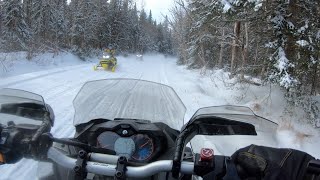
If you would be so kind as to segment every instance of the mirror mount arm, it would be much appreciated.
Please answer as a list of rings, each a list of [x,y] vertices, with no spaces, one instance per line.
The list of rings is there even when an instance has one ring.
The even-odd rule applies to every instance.
[[[100,148],[96,147],[83,143],[75,141],[71,139],[64,139],[54,138],[51,134],[47,133],[49,134],[43,134],[49,137],[48,138],[52,140],[52,142],[60,143],[63,144],[77,147],[82,149],[88,152],[88,153],[92,152],[97,153],[101,153],[105,154],[116,155],[116,152],[113,150],[104,148]]]
[[[46,159],[47,150],[51,147],[52,143],[52,139],[44,135],[49,133],[51,129],[52,123],[49,116],[49,113],[46,112],[44,118],[44,120],[40,126],[34,134],[31,139],[30,144],[30,149],[31,155],[37,159]]]
[[[190,141],[196,134],[198,134],[199,129],[197,125],[195,124],[190,124],[192,125],[187,125],[177,138],[176,143],[176,148],[173,161],[172,171],[172,175],[174,178],[178,178],[179,176],[180,170],[181,168],[182,156],[184,152],[184,148],[186,144],[186,142]]]
[[[52,123],[51,122],[50,118],[48,113],[46,111],[44,118],[45,116],[44,120],[39,128],[33,136],[31,142],[34,143],[38,142],[39,139],[41,135],[47,132],[50,132]]]

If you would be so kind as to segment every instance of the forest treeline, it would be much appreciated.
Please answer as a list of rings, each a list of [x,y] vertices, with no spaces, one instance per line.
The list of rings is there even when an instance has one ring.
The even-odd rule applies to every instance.
[[[60,51],[64,50],[71,51],[81,57],[86,57],[96,50],[105,48],[111,46],[116,49],[118,53],[136,53],[157,52],[167,54],[173,54],[172,49],[171,33],[168,24],[168,19],[164,17],[164,22],[157,22],[152,16],[151,10],[146,13],[144,9],[138,10],[135,1],[131,0],[89,0],[73,0],[69,2],[65,0],[4,0],[0,2],[0,47],[2,51],[12,52],[17,51],[27,51],[30,59],[36,53],[47,51]]]
[[[230,73],[230,77],[238,77],[239,81],[243,81],[247,82],[245,75],[261,78],[265,82],[278,84],[285,89],[288,102],[291,106],[298,106],[303,107],[308,114],[307,118],[315,126],[320,127],[319,110],[317,103],[314,99],[315,96],[319,96],[320,88],[320,1],[316,0],[306,0],[302,1],[298,0],[175,0],[175,7],[170,10],[173,14],[170,24],[173,28],[174,45],[179,56],[179,64],[185,64],[192,68],[202,68],[204,69],[223,68]]]

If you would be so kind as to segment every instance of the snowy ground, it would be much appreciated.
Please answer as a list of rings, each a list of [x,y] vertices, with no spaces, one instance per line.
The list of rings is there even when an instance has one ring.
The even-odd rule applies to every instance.
[[[65,66],[78,65],[85,63],[85,62],[81,60],[76,56],[72,54],[68,53],[62,53],[58,54],[48,53],[40,54],[32,59],[33,60],[29,61],[25,59],[26,55],[26,52],[17,52],[13,53],[0,53],[0,78],[3,78],[16,75],[19,74],[41,71],[45,70]]]
[[[208,71],[206,75],[200,75],[199,70],[188,70],[182,66],[176,66],[176,58],[166,58],[161,55],[145,55],[142,62],[134,56],[124,57],[119,57],[118,60],[119,65],[115,73],[103,71],[93,71],[93,63],[83,63],[71,55],[60,55],[60,63],[55,59],[57,65],[44,66],[47,70],[21,74],[29,71],[21,67],[13,68],[8,77],[4,78],[0,76],[0,87],[6,87],[22,89],[41,94],[44,98],[46,102],[52,106],[56,115],[55,125],[51,132],[57,137],[72,137],[75,131],[72,125],[72,121],[74,113],[72,101],[79,89],[86,81],[99,79],[112,78],[132,78],[148,80],[166,84],[173,87],[187,107],[186,122],[198,108],[206,106],[233,104],[249,106],[258,114],[282,124],[277,134],[266,136],[266,135],[256,139],[255,143],[265,145],[280,147],[287,147],[299,149],[306,151],[320,159],[320,143],[317,139],[320,137],[319,132],[307,126],[303,126],[289,121],[289,116],[283,114],[284,101],[280,90],[275,87],[259,87],[250,85],[233,85],[234,80],[228,80],[227,74],[220,70],[214,71],[213,73]],[[37,167],[37,163],[32,160],[25,159],[14,165],[6,165],[0,167],[1,174],[0,179],[32,179],[36,179]],[[243,138],[228,140],[221,138],[210,138],[204,139],[205,146],[209,146],[214,143],[219,152],[223,151],[224,147],[232,145],[233,148],[229,148],[229,154],[239,146],[251,144],[251,142],[246,142]],[[67,63],[66,59],[72,59],[70,66],[65,66]],[[35,65],[33,70],[40,70],[39,66]],[[274,92],[270,95],[270,91]]]

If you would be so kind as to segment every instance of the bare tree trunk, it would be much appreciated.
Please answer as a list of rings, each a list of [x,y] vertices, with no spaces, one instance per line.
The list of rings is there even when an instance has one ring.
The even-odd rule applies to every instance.
[[[271,63],[270,62],[268,59],[269,58],[264,58],[263,60],[262,69],[260,75],[261,75],[261,79],[265,79],[270,70]],[[267,49],[266,52],[266,54],[269,54],[270,53],[270,49]]]
[[[233,39],[232,48],[231,66],[231,70],[230,68],[231,74],[234,73],[234,66],[236,62],[235,63],[236,59],[236,56],[238,48],[237,46],[239,37],[240,37],[240,32],[241,22],[237,21],[239,22],[235,22],[234,29],[235,38]]]
[[[219,68],[222,68],[223,55],[224,45],[225,45],[224,42],[221,42],[220,51],[218,65]],[[225,30],[226,29],[222,28],[222,34],[223,40],[225,35]]]
[[[187,45],[184,41],[183,44],[183,55],[182,53],[184,64],[188,63],[187,62],[188,55],[186,49],[187,49]]]
[[[248,51],[249,39],[248,35],[249,37],[248,32],[248,22],[245,22],[245,39],[246,37],[244,48],[243,46],[242,59],[242,63],[241,78],[243,81],[244,77],[244,69],[247,63],[248,55]]]
[[[233,39],[232,46],[231,62],[230,69],[231,75],[233,73],[234,69],[233,70],[234,64],[236,53],[236,39]],[[235,22],[234,32],[235,34],[236,24]]]
[[[266,60],[265,58],[263,64],[260,75],[263,80],[265,78],[266,66]]]
[[[32,23],[31,14],[32,4],[35,2],[31,2],[34,0],[24,0],[23,3],[25,13],[26,17],[25,15],[26,19],[25,17],[26,20],[25,20],[28,26],[31,27],[31,21]]]
[[[204,56],[205,54],[204,50],[204,46],[205,45],[201,44],[201,53],[199,54],[199,58],[201,63],[201,67],[204,67],[206,64]]]
[[[318,63],[314,64],[314,74],[313,72],[312,82],[310,95],[313,96],[311,95],[316,95],[316,87],[318,80],[317,82],[318,76],[317,78],[318,68]]]
[[[289,31],[286,35],[287,37],[287,39],[285,47],[285,53],[287,58],[291,61],[295,59],[297,54],[296,45],[296,39],[294,36],[294,34]],[[297,0],[290,0],[288,5],[288,12],[293,14],[288,18],[290,22],[294,23],[297,22],[297,17],[295,13],[298,12],[299,12],[297,8]]]
[[[258,60],[258,40],[256,43],[255,57],[254,61],[254,65],[256,65]]]

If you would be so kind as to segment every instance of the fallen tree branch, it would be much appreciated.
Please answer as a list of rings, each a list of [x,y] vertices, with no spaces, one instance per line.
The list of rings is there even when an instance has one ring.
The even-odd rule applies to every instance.
[[[246,78],[243,78],[239,81],[242,82],[250,84],[257,86],[261,86],[262,84],[251,80]]]
[[[7,55],[6,53],[4,57],[5,58],[1,58],[1,62],[3,69],[4,72],[8,72],[8,70],[4,63],[5,59],[6,61]]]

